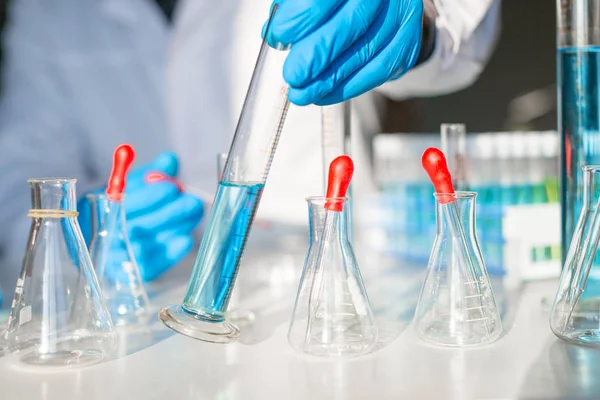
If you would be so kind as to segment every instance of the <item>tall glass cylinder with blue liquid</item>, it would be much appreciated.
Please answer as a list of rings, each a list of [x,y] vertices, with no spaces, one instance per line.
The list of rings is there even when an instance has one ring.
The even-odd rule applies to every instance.
[[[239,329],[228,321],[225,315],[253,220],[257,210],[289,105],[288,88],[283,79],[282,72],[287,48],[270,41],[270,23],[266,27],[265,35],[235,133],[200,246],[186,294],[182,305],[166,307],[159,314],[160,319],[169,327],[178,332],[196,339],[218,343],[228,343],[236,340],[239,335]],[[278,6],[272,8],[270,22],[276,13]]]
[[[600,94],[598,86],[600,82],[600,3],[596,0],[557,0],[557,68],[558,96],[558,127],[561,137],[561,216],[562,240],[561,247],[563,263],[566,257],[567,252],[583,202],[583,165],[600,164]],[[600,276],[600,266],[594,268],[589,277]],[[595,260],[594,267],[599,263]]]

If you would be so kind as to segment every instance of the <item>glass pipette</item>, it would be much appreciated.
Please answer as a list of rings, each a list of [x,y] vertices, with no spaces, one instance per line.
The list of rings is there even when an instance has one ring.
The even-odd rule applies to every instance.
[[[351,100],[340,103],[321,107],[322,119],[321,117],[322,140],[323,172],[323,180],[324,190],[327,191],[329,168],[332,161],[341,154],[351,156]],[[348,222],[348,235],[352,238],[353,222],[352,201],[347,201],[345,207],[347,208]],[[351,200],[352,194],[352,184],[348,189],[347,195]]]
[[[450,124],[446,123],[441,125],[441,151],[448,156],[448,161],[450,162],[449,169],[452,172],[454,188],[457,190],[466,190],[468,185],[467,181],[466,160],[466,128],[465,124]]]
[[[226,320],[225,315],[251,226],[259,203],[283,126],[289,105],[288,88],[280,74],[280,79],[273,79],[273,72],[281,73],[286,55],[287,47],[269,42],[273,48],[266,43],[270,38],[270,26],[279,5],[274,5],[244,103],[222,177],[216,194],[185,297],[182,305],[166,307],[160,313],[159,317],[167,326],[180,333],[194,338],[211,342],[224,343],[235,341],[239,335],[239,329]]]
[[[341,154],[351,156],[350,141],[351,115],[350,102],[349,100],[342,103],[321,107],[322,153],[323,151],[323,180],[324,190],[327,190],[329,167],[332,161]]]

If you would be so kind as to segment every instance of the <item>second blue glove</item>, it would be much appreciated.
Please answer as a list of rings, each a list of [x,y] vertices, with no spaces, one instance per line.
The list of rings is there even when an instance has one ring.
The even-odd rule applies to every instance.
[[[130,173],[127,179],[124,204],[126,213],[127,232],[135,258],[139,265],[141,277],[145,281],[153,280],[181,261],[189,252],[193,246],[193,231],[200,223],[204,213],[204,207],[202,201],[196,197],[181,191],[175,183],[166,180],[155,182],[147,182],[146,177],[149,173],[156,172],[175,179],[178,172],[178,159],[172,152],[161,153],[152,163]],[[125,246],[116,240],[111,246],[111,258],[126,258]],[[79,220],[83,232],[89,231],[90,215],[84,211],[85,205],[83,205]]]

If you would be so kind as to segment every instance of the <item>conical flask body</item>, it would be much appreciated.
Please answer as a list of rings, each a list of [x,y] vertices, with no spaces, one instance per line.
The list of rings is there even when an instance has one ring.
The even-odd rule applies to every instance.
[[[377,331],[368,298],[351,242],[348,238],[346,205],[340,213],[324,209],[325,197],[308,198],[309,210],[310,243],[298,291],[288,335],[288,340],[292,347],[299,351],[319,356],[352,356],[367,353],[372,350],[377,340]],[[327,236],[322,237],[325,226],[329,227]]]
[[[475,224],[475,202],[476,194],[471,192],[456,192],[456,194],[442,196],[453,196],[453,201],[449,202],[444,201],[440,202],[441,195],[436,194],[437,203],[436,214],[436,235],[424,283],[421,292],[415,314],[414,326],[419,337],[424,341],[443,346],[473,346],[494,342],[502,333],[502,324],[476,235]]]
[[[29,213],[32,223],[21,273],[17,283],[5,337],[7,351],[14,354],[16,359],[26,364],[49,366],[81,366],[98,362],[108,356],[115,346],[116,338],[113,325],[101,295],[95,273],[76,218],[74,180],[62,179],[38,179],[29,181],[32,189],[33,206]]]
[[[562,339],[578,344],[592,346],[600,346],[600,279],[596,270],[600,260],[597,256],[600,237],[600,166],[583,166],[583,194],[580,214],[569,248],[561,274],[557,291],[550,317],[550,325],[553,332]]]
[[[140,275],[140,271],[127,234],[124,204],[124,198],[115,201],[111,200],[104,194],[91,194],[87,196],[92,210],[92,237],[90,241],[90,251],[92,262],[99,280],[102,293],[113,322],[117,326],[123,326],[132,327],[144,324],[149,318],[149,299]]]

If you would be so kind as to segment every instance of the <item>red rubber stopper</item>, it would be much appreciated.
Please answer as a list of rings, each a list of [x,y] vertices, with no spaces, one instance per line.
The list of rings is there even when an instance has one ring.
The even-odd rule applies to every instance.
[[[133,147],[128,144],[122,144],[115,149],[113,157],[113,164],[106,191],[108,199],[112,201],[120,201],[124,192],[126,184],[126,177],[135,157],[135,153]]]
[[[156,182],[167,181],[173,183],[177,188],[182,193],[185,189],[184,185],[177,179],[167,175],[162,172],[156,171],[152,171],[145,175],[145,179],[146,183],[151,183]]]
[[[336,158],[331,162],[329,169],[327,192],[324,208],[331,211],[342,212],[344,200],[339,200],[345,198],[354,170],[354,165],[352,159],[349,157],[344,155]]]
[[[455,193],[452,182],[452,178],[447,165],[446,159],[442,151],[436,148],[427,148],[423,154],[422,159],[422,164],[434,186],[436,193],[447,194],[453,194]],[[454,196],[439,196],[438,201],[443,204],[449,203],[454,201]]]

